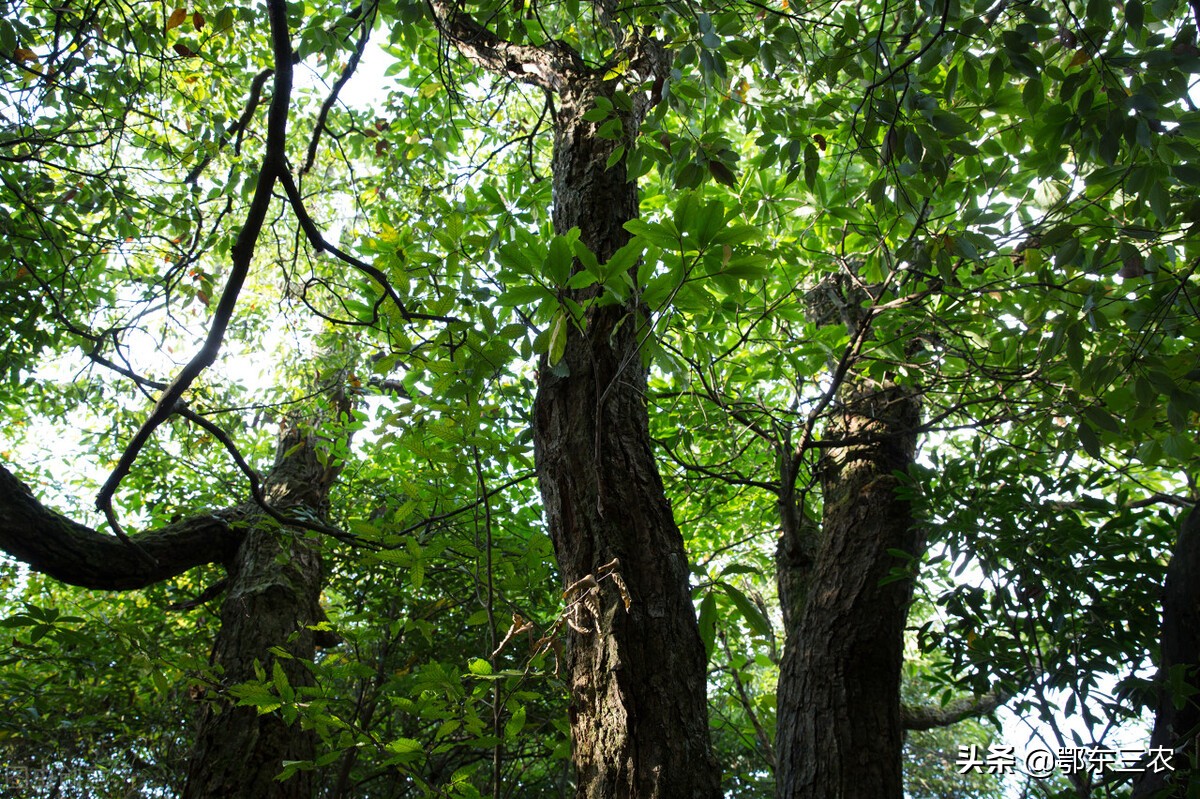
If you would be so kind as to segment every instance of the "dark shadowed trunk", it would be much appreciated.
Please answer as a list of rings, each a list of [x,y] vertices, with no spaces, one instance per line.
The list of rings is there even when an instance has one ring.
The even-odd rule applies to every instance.
[[[247,506],[245,519],[236,523],[245,529],[243,542],[228,565],[228,588],[221,615],[221,627],[211,656],[223,688],[256,679],[256,665],[270,680],[275,664],[279,665],[293,691],[314,684],[309,667],[314,654],[314,631],[308,628],[325,618],[319,604],[323,573],[318,544],[305,534],[285,528],[253,506]],[[305,799],[311,796],[311,771],[300,771],[284,782],[276,781],[284,760],[312,760],[314,752],[313,734],[285,721],[278,712],[260,715],[256,707],[239,707],[224,693],[213,698],[202,710],[183,797],[187,799],[275,797]],[[324,519],[335,470],[320,463],[320,444],[306,425],[292,425],[281,432],[275,467],[263,485],[266,498],[275,509]],[[283,658],[268,654],[274,646],[286,650],[291,657]]]
[[[639,337],[646,335],[644,310],[633,302],[589,310],[583,332],[572,326],[560,365],[542,364],[534,418],[535,449],[540,485],[560,570],[568,586],[590,576],[603,577],[610,562],[627,590],[628,608],[619,582],[602,578],[588,603],[600,612],[586,616],[586,632],[569,632],[570,715],[580,796],[592,798],[711,797],[719,796],[719,771],[712,755],[706,714],[705,661],[688,584],[688,560],[651,449]],[[573,81],[559,96],[554,153],[554,226],[559,234],[578,226],[584,242],[603,263],[629,238],[622,225],[639,214],[636,184],[628,182],[623,161],[606,170],[606,160],[618,142],[596,138],[596,126],[581,117],[611,85],[594,78]],[[627,119],[627,136],[641,120]]]
[[[1170,561],[1164,586],[1163,601],[1159,685],[1155,722],[1150,742],[1150,748],[1172,750],[1176,755],[1165,759],[1175,771],[1170,771],[1158,765],[1148,767],[1136,777],[1133,794],[1133,799],[1150,799],[1156,797],[1175,799],[1193,795],[1200,785],[1200,636],[1200,508],[1194,508],[1182,522],[1177,544]]]
[[[905,389],[852,376],[842,387],[824,439],[831,445],[823,451],[819,466],[824,505],[820,530],[805,520],[788,493],[781,507],[783,533],[777,558],[787,640],[778,686],[777,795],[782,799],[903,799],[901,757],[903,738],[900,690],[904,630],[912,589],[912,575],[892,581],[893,571],[913,566],[888,550],[900,550],[919,559],[924,543],[907,502],[897,493],[901,483],[895,472],[907,472],[914,459],[919,401]]]
[[[325,618],[318,603],[323,577],[317,542],[284,527],[253,503],[200,516],[131,537],[133,546],[69,520],[39,504],[27,487],[0,466],[0,549],[61,582],[98,589],[125,590],[145,587],[206,563],[224,563],[228,572],[227,592],[213,658],[223,687],[254,679],[256,661],[270,678],[277,661],[292,689],[313,684],[309,666],[317,635],[331,644],[331,636],[307,629]],[[310,797],[310,774],[303,771],[285,782],[275,781],[285,761],[313,758],[312,734],[284,722],[278,713],[259,715],[254,707],[237,708],[223,691],[203,707],[183,795],[189,799],[258,799],[262,797]],[[265,497],[275,510],[323,519],[335,469],[320,464],[319,443],[308,427],[295,426],[281,432],[275,467],[264,483]],[[270,648],[283,647],[292,658],[275,658]]]

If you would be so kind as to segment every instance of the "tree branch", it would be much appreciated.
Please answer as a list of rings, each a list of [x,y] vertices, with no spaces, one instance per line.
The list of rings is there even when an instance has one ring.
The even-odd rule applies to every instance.
[[[201,372],[215,361],[249,269],[255,247],[273,198],[272,192],[277,178],[286,172],[286,132],[293,74],[292,51],[287,21],[286,0],[267,0],[275,63],[274,92],[269,111],[264,159],[259,171],[255,192],[244,224],[231,250],[233,265],[213,318],[204,344],[163,393],[151,413],[130,441],[117,464],[97,496],[96,507],[103,512],[113,530],[123,541],[129,542],[113,513],[112,499],[120,483],[129,472],[138,455],[156,429],[174,412],[176,404]]]
[[[299,172],[301,176],[305,175],[313,166],[322,134],[325,130],[329,113],[336,102],[341,90],[356,71],[372,31],[372,16],[377,4],[373,4],[372,8],[360,23],[362,27],[359,38],[347,64],[333,85],[320,110],[307,151],[305,161]]]
[[[128,539],[136,549],[115,538],[77,523],[42,505],[25,484],[0,464],[0,549],[38,572],[68,584],[102,590],[127,590],[145,587],[204,564],[222,562],[233,555],[242,536],[226,519],[214,514],[202,515],[132,536]]]
[[[571,79],[571,75],[585,72],[586,68],[580,56],[570,46],[554,41],[541,46],[519,45],[500,38],[446,0],[429,0],[429,7],[438,30],[455,44],[456,48],[473,63],[495,74],[506,75],[516,80],[556,92],[566,87]]]
[[[951,726],[961,721],[986,715],[992,712],[1012,698],[1015,693],[998,689],[981,696],[967,697],[953,701],[942,707],[902,705],[901,712],[903,729],[913,731],[921,731]]]

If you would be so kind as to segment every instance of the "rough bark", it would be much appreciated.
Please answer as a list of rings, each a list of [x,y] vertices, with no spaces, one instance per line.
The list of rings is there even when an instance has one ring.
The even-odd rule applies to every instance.
[[[825,449],[819,465],[824,501],[822,525],[811,566],[796,554],[808,551],[794,542],[807,540],[799,526],[790,533],[786,524],[780,560],[794,571],[783,587],[791,621],[778,687],[777,795],[782,799],[903,799],[901,762],[903,735],[900,692],[904,629],[913,586],[910,577],[886,582],[895,568],[910,565],[888,550],[899,550],[918,558],[925,544],[908,503],[896,493],[901,481],[894,473],[907,471],[914,459],[919,407],[917,399],[903,388],[852,378],[844,385],[825,438],[840,445]]]
[[[645,398],[646,377],[637,343],[645,333],[643,310],[633,303],[590,308],[583,332],[572,326],[561,363],[554,368],[543,361],[534,414],[535,459],[549,527],[563,579],[569,586],[614,561],[631,601],[627,610],[618,584],[601,580],[594,615],[587,618],[587,632],[570,631],[567,659],[571,683],[570,713],[579,796],[589,798],[718,797],[719,771],[712,754],[706,711],[705,660],[688,584],[689,568],[682,537],[673,519],[651,447]],[[629,238],[622,225],[639,213],[636,185],[628,181],[623,161],[606,170],[606,160],[618,142],[596,138],[596,126],[581,117],[611,85],[594,78],[574,80],[560,92],[553,162],[555,230],[561,233],[578,226],[582,240],[603,263]],[[625,120],[630,137],[640,120]]]
[[[1155,721],[1149,747],[1173,750],[1177,754],[1170,760],[1174,771],[1147,769],[1139,774],[1134,784],[1133,799],[1148,799],[1155,797],[1175,799],[1190,795],[1200,784],[1200,662],[1200,506],[1196,506],[1182,523],[1177,543],[1169,563],[1163,593],[1159,686]],[[1183,683],[1192,689],[1191,695],[1178,695],[1172,688],[1170,677],[1173,671],[1180,671]]]
[[[223,689],[256,679],[256,663],[269,680],[277,663],[294,691],[314,685],[309,666],[314,656],[315,635],[309,628],[325,618],[319,602],[324,576],[317,542],[283,526],[250,506],[244,521],[245,539],[228,567],[229,583],[212,656],[222,687],[202,708],[182,799],[308,799],[312,792],[311,772],[301,771],[285,781],[276,781],[285,760],[312,760],[315,743],[312,733],[286,721],[278,712],[260,715],[256,707],[238,707]],[[336,470],[321,464],[319,456],[320,444],[307,426],[295,425],[281,432],[275,467],[265,481],[264,491],[272,508],[326,518],[329,492]],[[269,654],[277,646],[290,654],[286,659]]]
[[[0,549],[37,571],[63,583],[100,590],[128,590],[142,588],[180,574],[196,566],[228,560],[236,550],[243,536],[229,521],[228,514],[221,513],[197,516],[180,522],[132,536],[134,546],[73,521],[42,505],[25,485],[0,464]]]
[[[212,659],[224,688],[254,679],[256,662],[271,676],[275,660],[269,649],[282,646],[292,657],[277,659],[292,688],[313,685],[309,668],[314,652],[314,632],[308,628],[325,618],[319,604],[323,575],[317,544],[248,504],[132,536],[132,545],[74,522],[41,505],[24,484],[0,466],[0,548],[37,570],[63,582],[90,588],[124,590],[144,587],[206,563],[223,563],[228,571],[227,591]],[[309,772],[301,772],[285,782],[276,781],[285,760],[313,759],[313,736],[275,714],[259,715],[255,707],[236,707],[222,689],[202,708],[183,795],[186,799],[306,799],[312,794]],[[296,425],[281,432],[275,466],[263,485],[266,499],[274,509],[323,519],[335,470],[320,464],[319,443],[306,426]]]
[[[816,560],[820,536],[819,526],[806,516],[795,495],[796,469],[791,453],[791,444],[788,440],[778,453],[780,464],[780,487],[777,505],[780,514],[781,532],[775,555],[777,587],[786,639],[785,646],[789,650],[796,645],[795,636],[808,594],[809,583]]]
[[[536,466],[547,520],[563,579],[569,587],[589,577],[600,578],[593,592],[587,583],[571,598],[586,599],[587,610],[568,635],[567,664],[571,687],[570,718],[579,796],[594,799],[694,798],[719,796],[719,770],[712,752],[707,717],[705,658],[688,585],[689,568],[680,531],[674,522],[651,447],[639,337],[646,335],[644,310],[635,299],[623,305],[590,306],[581,327],[570,324],[561,361],[552,365],[543,357],[533,419]],[[622,225],[638,215],[637,187],[628,178],[625,157],[605,165],[618,144],[630,149],[652,98],[634,90],[632,108],[622,111],[623,135],[616,140],[597,137],[598,125],[582,118],[601,95],[611,99],[618,81],[602,79],[607,69],[589,69],[578,54],[560,40],[539,47],[503,41],[446,0],[430,0],[438,27],[469,60],[493,73],[529,83],[557,95],[553,164],[553,223],[558,235],[579,227],[581,240],[603,264],[629,239]],[[669,65],[660,44],[645,36],[631,35],[622,46],[626,88],[652,82],[661,89]],[[565,294],[583,305],[596,293],[595,287]]]

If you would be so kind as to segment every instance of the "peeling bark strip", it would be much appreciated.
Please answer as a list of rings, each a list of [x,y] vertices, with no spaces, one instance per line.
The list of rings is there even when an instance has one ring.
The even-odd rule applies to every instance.
[[[543,356],[534,408],[535,460],[549,528],[563,580],[569,586],[616,559],[633,604],[627,611],[617,588],[605,580],[594,630],[569,632],[567,662],[571,688],[570,718],[579,797],[595,799],[716,799],[720,772],[712,752],[707,717],[705,658],[688,585],[689,568],[682,537],[670,510],[651,447],[639,337],[644,334],[645,312],[635,300],[627,305],[589,308],[582,330],[570,324],[563,358],[553,371]],[[618,142],[597,137],[598,125],[582,118],[599,97],[611,98],[618,82],[602,80],[603,70],[588,70],[578,55],[559,41],[541,48],[508,44],[443,1],[432,0],[439,28],[467,58],[492,72],[542,87],[558,94],[553,159],[553,223],[558,235],[578,226],[581,240],[603,263],[630,238],[622,225],[639,215],[637,186],[628,180],[624,157],[608,169],[605,163],[619,144],[629,151],[651,99],[639,91],[623,120],[624,137]],[[668,63],[660,46],[652,40],[633,35],[622,54],[639,81],[664,80]],[[576,291],[573,298],[584,305],[595,289]]]
[[[896,386],[868,387],[856,379],[844,385],[827,437],[847,444],[825,451],[820,466],[824,503],[822,527],[810,573],[791,582],[807,592],[805,600],[791,597],[792,619],[778,684],[777,795],[780,799],[900,799],[904,796],[901,765],[903,736],[900,690],[904,630],[912,589],[911,578],[879,584],[904,563],[888,550],[901,550],[919,558],[925,544],[907,502],[897,497],[897,471],[906,472],[914,460],[920,402],[911,394]],[[798,541],[780,553],[795,558],[799,553]]]

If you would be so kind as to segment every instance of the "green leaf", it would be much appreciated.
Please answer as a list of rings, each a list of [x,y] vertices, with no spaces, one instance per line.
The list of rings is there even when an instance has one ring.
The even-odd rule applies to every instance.
[[[550,243],[543,270],[543,275],[552,285],[561,286],[565,284],[569,278],[571,273],[573,260],[573,244],[579,234],[578,229],[574,229],[565,236],[555,236]],[[570,235],[574,233],[574,240]]]
[[[1144,8],[1141,0],[1126,0],[1124,9],[1126,22],[1132,30],[1139,31],[1143,28],[1144,22]]]
[[[715,161],[709,160],[708,167],[709,172],[716,181],[721,184],[732,188],[736,188],[737,181],[734,173],[727,165],[719,161]]]
[[[565,310],[560,307],[556,313],[551,325],[548,349],[548,363],[553,367],[561,361],[565,353],[569,324]]]
[[[766,256],[759,254],[746,254],[732,257],[722,270],[723,274],[743,280],[759,280],[768,278],[770,274],[769,266],[770,262]]]
[[[386,750],[394,754],[405,755],[420,753],[424,751],[423,747],[420,742],[414,739],[405,737],[401,737],[390,742],[385,746]]]
[[[804,149],[804,178],[806,186],[811,190],[815,190],[817,175],[819,164],[819,155],[816,146],[809,142]]]
[[[606,161],[606,169],[611,169],[623,160],[625,153],[625,149],[624,145],[618,145],[608,157]]]
[[[638,240],[631,240],[615,252],[599,271],[603,279],[607,280],[614,275],[627,273],[637,262],[644,250],[644,243]]]
[[[973,126],[954,113],[942,110],[936,110],[930,114],[930,122],[939,132],[951,136],[958,136],[975,131]]]
[[[659,222],[649,223],[641,219],[633,219],[624,223],[624,228],[631,234],[645,239],[656,246],[669,250],[677,250],[680,242],[678,231],[673,230],[664,223]]]
[[[753,632],[769,638],[771,634],[771,626],[769,621],[758,606],[740,590],[727,582],[718,582],[720,587],[732,601]]]
[[[1085,452],[1090,456],[1098,459],[1100,456],[1100,441],[1093,429],[1086,422],[1081,421],[1078,428],[1078,439]]]
[[[505,723],[504,737],[507,739],[515,738],[521,731],[524,727],[526,722],[526,707],[520,706]]]
[[[700,605],[698,625],[706,656],[706,662],[711,660],[715,644],[717,610],[714,594],[710,591],[705,593]]]
[[[541,285],[526,285],[516,286],[508,290],[495,301],[501,306],[522,306],[545,300],[556,300],[555,294]]]

